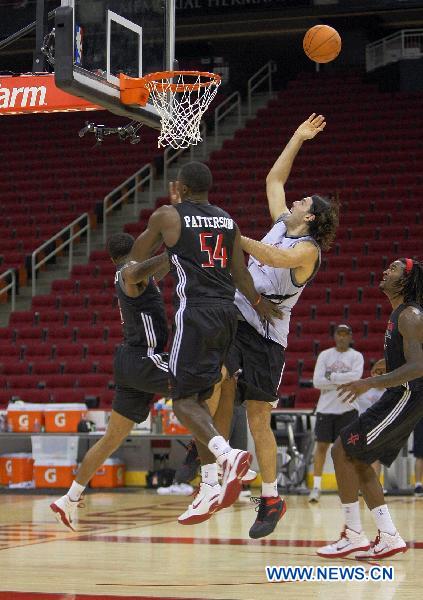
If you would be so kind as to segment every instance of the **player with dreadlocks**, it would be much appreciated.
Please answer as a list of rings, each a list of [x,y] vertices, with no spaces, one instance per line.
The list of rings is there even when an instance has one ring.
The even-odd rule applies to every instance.
[[[331,451],[345,520],[345,526],[339,540],[317,550],[318,555],[329,558],[346,556],[352,554],[361,559],[384,558],[407,550],[407,546],[396,529],[384,500],[383,490],[371,464],[378,459],[389,468],[423,414],[423,263],[409,258],[396,259],[384,272],[380,287],[390,301],[393,311],[390,316],[385,333],[385,357],[387,370],[386,374],[365,379],[338,386],[342,400],[351,402],[370,388],[387,388],[379,400],[365,412],[342,430]],[[370,544],[362,528],[359,509],[358,495],[360,490],[375,522],[378,532],[375,541]]]

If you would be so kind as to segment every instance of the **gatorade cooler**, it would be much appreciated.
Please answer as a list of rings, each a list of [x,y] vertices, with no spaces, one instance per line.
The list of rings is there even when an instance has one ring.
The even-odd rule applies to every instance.
[[[161,411],[162,417],[163,433],[168,434],[188,434],[191,432],[187,428],[182,425],[177,418],[173,410],[168,410],[166,409]]]
[[[33,480],[33,465],[34,461],[31,453],[15,453],[9,455],[9,459],[11,463],[10,483],[14,484],[21,483]],[[8,469],[8,463],[6,463],[6,469]]]
[[[36,488],[69,488],[73,482],[77,467],[75,462],[64,460],[51,460],[47,461],[34,461],[34,479]]]
[[[8,405],[7,410],[7,416],[8,430],[11,432],[37,432],[41,431],[43,420],[44,405],[31,403],[17,402]]]
[[[11,480],[12,464],[11,458],[13,454],[2,454],[0,457],[0,485],[9,485]]]
[[[125,486],[124,485],[125,464],[118,459],[108,459],[96,472],[90,482],[90,486],[94,488],[112,488]]]
[[[84,404],[70,403],[68,404],[51,404],[46,406],[44,415],[45,425],[45,431],[52,433],[64,432],[71,433],[76,433],[77,431],[78,424],[85,415],[88,407]]]

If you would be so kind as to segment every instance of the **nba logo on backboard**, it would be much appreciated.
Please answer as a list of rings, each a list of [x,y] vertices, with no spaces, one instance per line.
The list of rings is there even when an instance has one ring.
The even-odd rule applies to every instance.
[[[75,29],[75,63],[80,64],[81,64],[82,60],[82,54],[83,32],[83,28],[76,24]]]

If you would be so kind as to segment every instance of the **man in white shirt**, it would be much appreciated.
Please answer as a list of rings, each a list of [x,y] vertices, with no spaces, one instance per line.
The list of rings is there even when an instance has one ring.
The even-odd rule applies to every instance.
[[[334,332],[335,347],[322,351],[318,356],[313,376],[313,384],[315,388],[320,389],[320,395],[316,410],[316,424],[315,428],[316,444],[314,459],[314,475],[313,488],[309,495],[309,502],[319,502],[321,490],[321,479],[327,452],[331,443],[335,441],[339,434],[340,430],[352,422],[358,415],[356,408],[341,401],[338,396],[337,385],[354,381],[362,376],[364,361],[362,354],[350,347],[352,340],[352,331],[350,326],[346,324],[338,324]]]

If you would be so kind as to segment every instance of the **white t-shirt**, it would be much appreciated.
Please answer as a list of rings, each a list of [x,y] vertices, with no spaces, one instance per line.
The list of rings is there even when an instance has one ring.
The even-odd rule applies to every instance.
[[[338,352],[335,347],[322,351],[319,355],[317,359],[313,376],[313,386],[321,391],[316,411],[322,413],[341,414],[358,408],[355,403],[344,403],[339,399],[337,391],[337,385],[354,381],[362,378],[364,362],[363,355],[359,352],[351,348],[344,352]],[[325,377],[326,372],[330,372],[329,379]]]
[[[373,405],[378,401],[385,391],[385,389],[371,388],[365,392],[357,398],[356,403],[359,413],[360,414],[364,413],[367,409]]]

